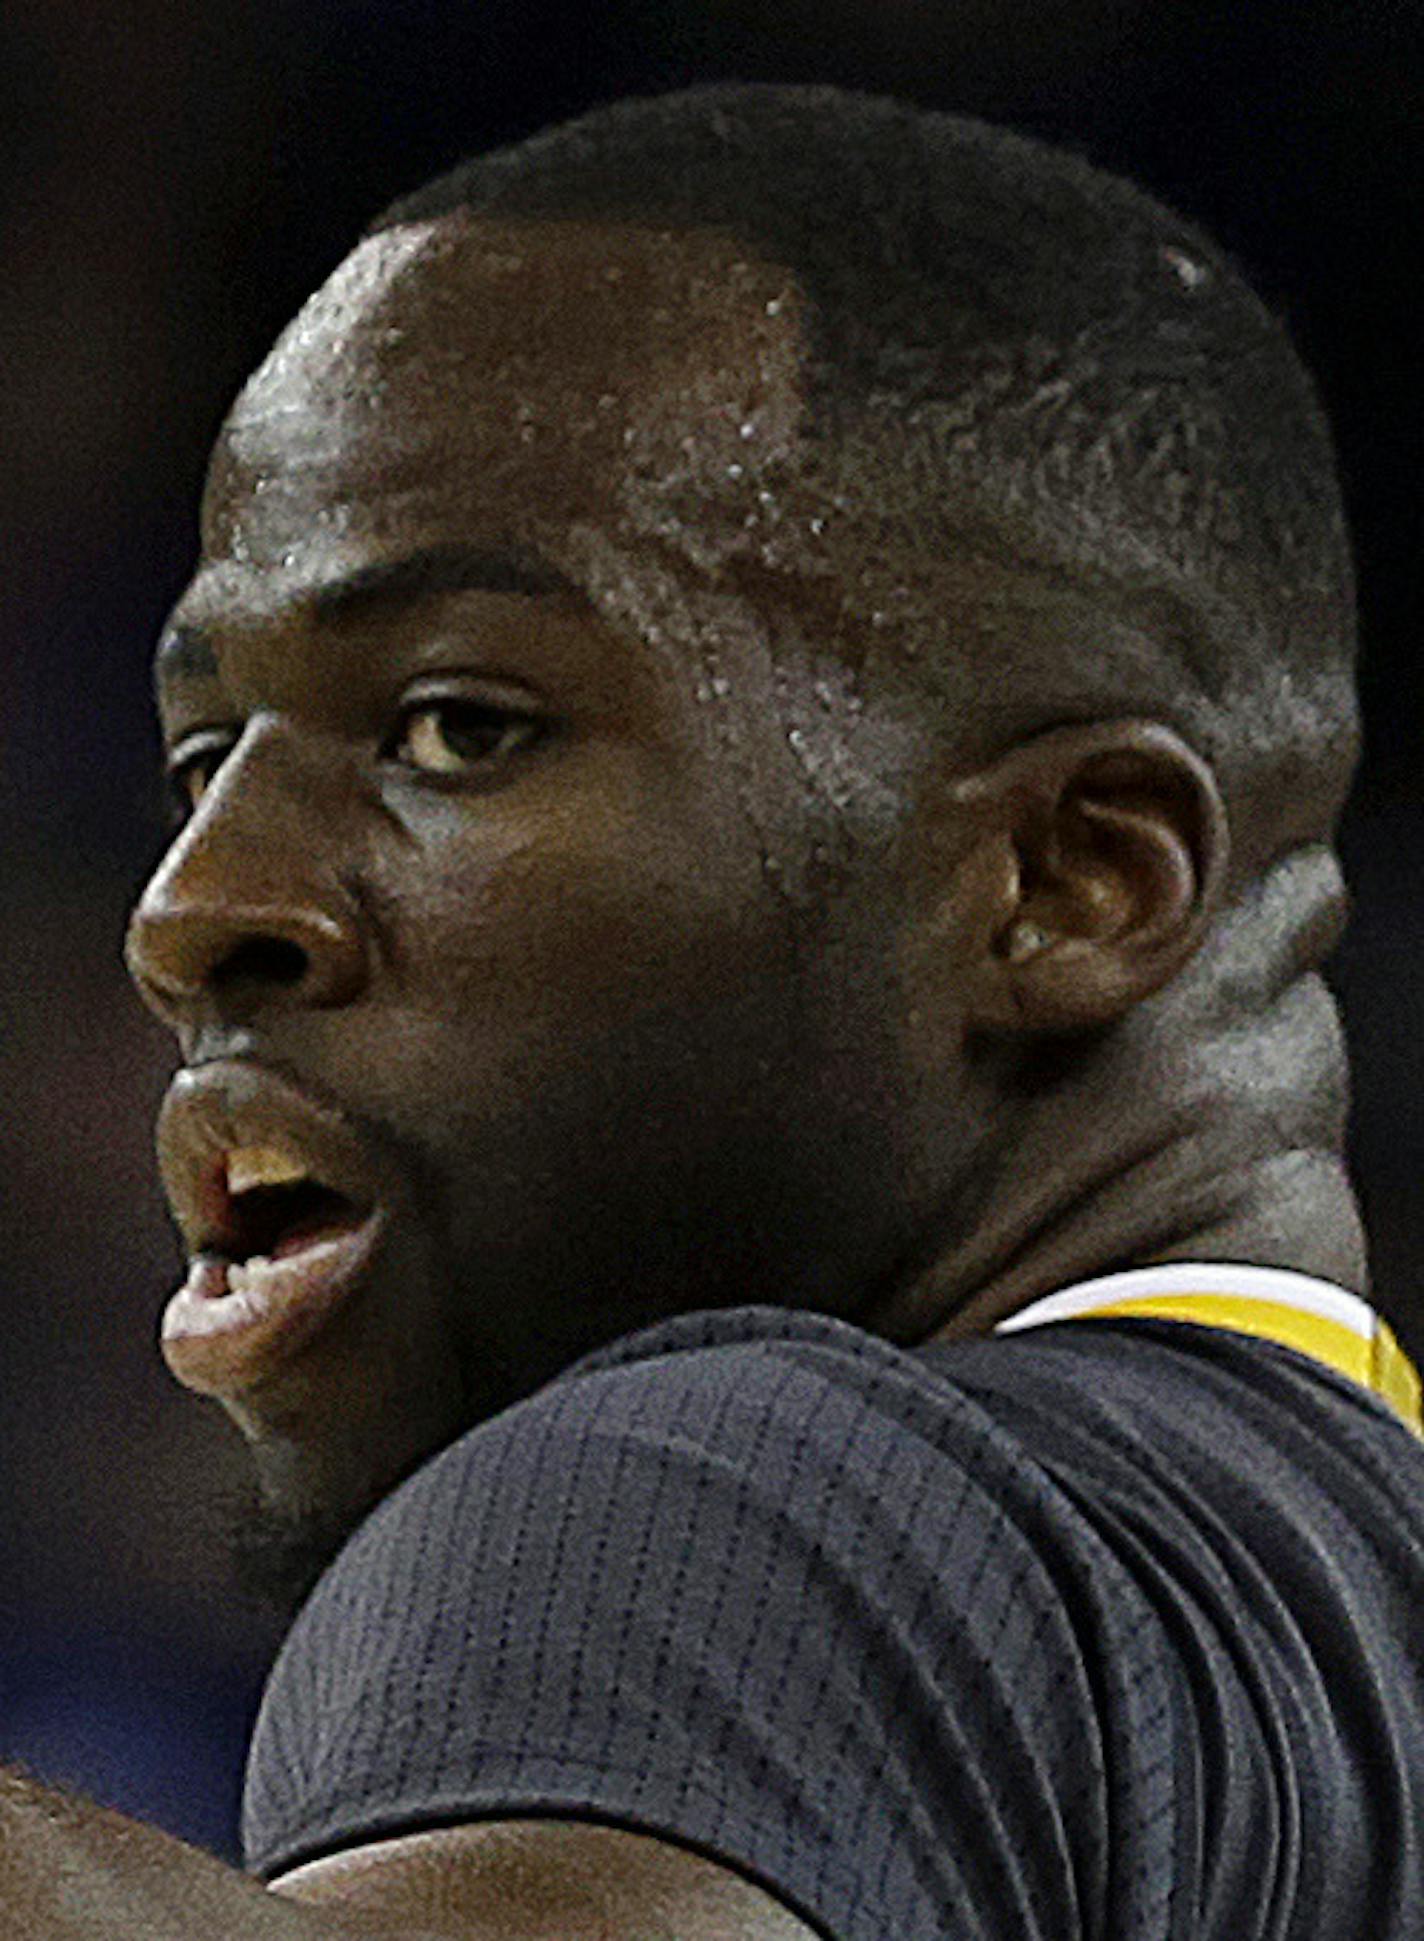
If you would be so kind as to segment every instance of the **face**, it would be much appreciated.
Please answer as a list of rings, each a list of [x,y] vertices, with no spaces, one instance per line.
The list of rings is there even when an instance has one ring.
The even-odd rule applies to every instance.
[[[164,737],[186,818],[133,915],[128,958],[143,995],[176,1031],[183,1061],[159,1122],[160,1166],[194,1266],[166,1316],[164,1351],[177,1377],[220,1401],[250,1442],[267,1511],[321,1552],[419,1459],[597,1344],[668,1312],[757,1301],[854,1314],[905,1243],[891,1101],[889,887],[805,910],[820,828],[808,738],[788,744],[785,710],[828,670],[771,655],[765,631],[707,597],[688,506],[733,530],[745,523],[733,481],[789,460],[799,434],[801,337],[790,279],[714,236],[445,221],[389,230],[363,244],[300,316],[241,396],[219,438],[204,506],[202,557],[161,643],[156,674]]]

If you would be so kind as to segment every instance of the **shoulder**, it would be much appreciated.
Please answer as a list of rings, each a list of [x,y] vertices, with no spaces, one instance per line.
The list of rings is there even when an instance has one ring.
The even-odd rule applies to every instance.
[[[1072,1775],[1068,1822],[1091,1817],[1102,1773],[1089,1671],[1031,1524],[1043,1515],[1044,1480],[978,1402],[908,1353],[827,1316],[742,1310],[683,1318],[613,1345],[444,1451],[377,1509],[318,1587],[277,1661],[254,1736],[244,1817],[248,1864],[268,1875],[359,1840],[457,1819],[564,1810],[689,1844],[769,1884],[786,1906],[845,1910],[878,1883],[850,1933],[934,1896],[907,1857],[947,1785],[959,1794],[982,1767],[1013,1775],[1001,1824],[1061,1895],[1062,1841],[1043,1842],[1040,1819],[1064,1817],[1049,1795]],[[947,1907],[970,1905],[954,1843],[933,1858]]]
[[[1016,1569],[1053,1576],[1133,1566],[1124,1534],[1130,1518],[1150,1519],[1163,1551],[1210,1552],[1237,1565],[1328,1529],[1350,1550],[1396,1546],[1403,1569],[1424,1535],[1424,1449],[1350,1385],[1271,1345],[1179,1323],[1080,1323],[942,1347],[906,1350],[830,1315],[749,1306],[675,1317],[606,1346],[432,1458],[368,1517],[309,1601],[283,1657],[326,1656],[326,1639],[365,1626],[372,1652],[399,1651],[404,1618],[438,1621],[443,1602],[489,1618],[491,1585],[548,1578],[603,1596],[610,1560],[660,1581],[670,1554],[707,1570],[717,1556],[735,1556],[744,1575],[754,1554],[800,1531],[800,1554],[843,1540],[871,1571],[886,1547],[922,1546],[952,1526],[995,1525],[996,1549]],[[791,1564],[768,1551],[767,1568],[782,1582]]]
[[[1074,1326],[912,1353],[824,1315],[746,1309],[681,1317],[611,1345],[444,1451],[378,1508],[316,1590],[273,1671],[253,1747],[245,1815],[249,1864],[266,1874],[369,1840],[463,1820],[561,1813],[641,1831],[716,1856],[846,1937],[970,1926],[986,1906],[1015,1906],[1015,1933],[1062,1932],[1078,1899],[1117,1932],[1138,1933],[1139,1897],[1177,1879],[1271,1921],[1262,1893],[1330,1907],[1341,1934],[1373,1834],[1350,1843],[1329,1831],[1417,1818],[1423,1757],[1381,1790],[1382,1733],[1424,1749],[1424,1642],[1411,1615],[1424,1600],[1424,1529],[1398,1466],[1404,1432],[1285,1352],[1170,1323]],[[1269,1881],[1252,1860],[1260,1827],[1275,1827],[1281,1860]]]
[[[701,1570],[721,1553],[738,1553],[745,1572],[754,1548],[801,1528],[813,1544],[847,1529],[858,1546],[904,1527],[927,1529],[969,1502],[1046,1503],[1053,1486],[1036,1455],[1034,1424],[1021,1408],[1016,1420],[985,1373],[1016,1364],[1023,1379],[1007,1383],[1022,1405],[1038,1387],[1038,1360],[1004,1344],[987,1344],[971,1365],[961,1357],[934,1358],[896,1346],[835,1317],[749,1306],[676,1317],[597,1350],[528,1398],[465,1433],[404,1482],[368,1517],[309,1601],[291,1641],[335,1625],[348,1633],[357,1613],[379,1603],[381,1637],[392,1638],[380,1585],[408,1581],[470,1591],[516,1568],[529,1580],[587,1572],[589,1596],[603,1587],[602,1570],[611,1555],[627,1570],[657,1570],[693,1543]]]
[[[514,1571],[602,1591],[609,1558],[658,1574],[671,1551],[706,1570],[715,1556],[736,1554],[744,1572],[754,1548],[800,1530],[803,1550],[846,1540],[871,1570],[883,1545],[914,1545],[965,1521],[1001,1526],[996,1545],[1007,1558],[1025,1544],[1047,1574],[1106,1568],[1104,1549],[1131,1575],[1127,1521],[1148,1518],[1164,1551],[1210,1552],[1237,1565],[1328,1529],[1346,1550],[1394,1548],[1402,1570],[1424,1537],[1424,1447],[1350,1384],[1271,1344],[1173,1322],[1079,1323],[949,1346],[905,1349],[831,1316],[761,1307],[679,1315],[593,1352],[539,1391],[459,1438],[392,1493],[357,1532],[303,1611],[285,1655],[298,1656],[304,1641],[367,1624],[373,1649],[397,1650],[401,1631],[389,1611],[440,1613],[432,1587],[487,1596]]]
[[[674,1489],[703,1462],[712,1464],[705,1487],[713,1492],[730,1467],[753,1474],[761,1491],[797,1484],[806,1465],[830,1459],[840,1468],[898,1449],[921,1460],[946,1459],[958,1441],[994,1435],[992,1411],[941,1367],[834,1317],[798,1311],[750,1307],[682,1315],[620,1339],[581,1360],[534,1394],[469,1431],[429,1461],[372,1513],[330,1575],[335,1584],[359,1557],[362,1576],[377,1552],[429,1540],[428,1522],[457,1518],[465,1528],[472,1500],[487,1503],[492,1489],[514,1501],[536,1497],[543,1482],[552,1481],[563,1496],[578,1487],[587,1504],[613,1479],[624,1488],[641,1475]],[[628,1514],[630,1500],[621,1492],[615,1499]]]

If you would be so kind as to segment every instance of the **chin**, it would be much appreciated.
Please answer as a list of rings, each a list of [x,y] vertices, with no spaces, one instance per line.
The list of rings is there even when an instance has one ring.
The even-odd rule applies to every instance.
[[[380,1470],[324,1464],[307,1466],[298,1446],[281,1444],[251,1447],[252,1471],[246,1482],[230,1489],[217,1506],[221,1529],[239,1591],[251,1601],[289,1621],[295,1617],[325,1571],[375,1507],[428,1459],[433,1449],[411,1450],[401,1462],[393,1459]]]
[[[323,1573],[375,1507],[441,1449],[534,1391],[576,1354],[558,1356],[556,1366],[528,1368],[484,1339],[455,1345],[442,1367],[442,1381],[415,1384],[417,1393],[381,1393],[378,1407],[356,1407],[354,1402],[374,1400],[364,1381],[324,1385],[320,1411],[309,1396],[305,1408],[263,1420],[249,1407],[228,1409],[248,1444],[250,1476],[218,1502],[217,1513],[239,1591],[245,1598],[291,1622]],[[429,1406],[435,1390],[442,1390],[438,1407]]]
[[[289,1623],[293,1621],[325,1571],[362,1520],[362,1512],[341,1513],[321,1506],[297,1510],[268,1500],[254,1480],[227,1496],[218,1509],[237,1588],[246,1599]]]

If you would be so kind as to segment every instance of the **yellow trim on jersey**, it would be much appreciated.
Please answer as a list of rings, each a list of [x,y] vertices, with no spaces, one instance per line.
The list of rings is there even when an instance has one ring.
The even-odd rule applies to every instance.
[[[1424,1385],[1418,1371],[1386,1324],[1380,1320],[1375,1337],[1373,1379],[1370,1385],[1390,1402],[1417,1433],[1424,1435]]]
[[[1094,1301],[1069,1318],[1093,1319],[1136,1318],[1189,1322],[1276,1341],[1326,1365],[1386,1400],[1415,1432],[1424,1436],[1424,1415],[1420,1376],[1385,1322],[1374,1314],[1371,1332],[1362,1333],[1343,1322],[1276,1299],[1260,1299],[1240,1294],[1161,1291],[1114,1300]]]

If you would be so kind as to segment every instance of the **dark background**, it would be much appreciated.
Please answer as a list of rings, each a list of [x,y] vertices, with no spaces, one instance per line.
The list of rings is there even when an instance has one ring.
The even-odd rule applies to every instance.
[[[1357,924],[1334,969],[1355,1050],[1354,1162],[1371,1226],[1378,1290],[1424,1349],[1417,1262],[1424,1237],[1424,880],[1416,562],[1420,549],[1418,328],[1406,298],[1417,253],[1422,31],[1413,1],[1303,0],[1183,7],[1178,0],[1061,0],[1039,9],[997,0],[613,0],[583,10],[538,0],[175,0],[38,0],[0,14],[0,491],[4,556],[0,590],[0,1125],[0,1754],[232,1855],[242,1745],[277,1629],[236,1596],[211,1507],[242,1458],[235,1433],[166,1378],[154,1342],[179,1261],[152,1174],[149,1128],[170,1067],[167,1042],[130,996],[119,960],[124,911],[162,845],[146,664],[157,626],[190,566],[203,457],[228,401],[280,327],[385,201],[459,158],[610,97],[712,78],[834,80],[1004,121],[1067,143],[1143,184],[1217,234],[1294,329],[1336,425],[1361,574],[1368,756],[1345,831]]]

